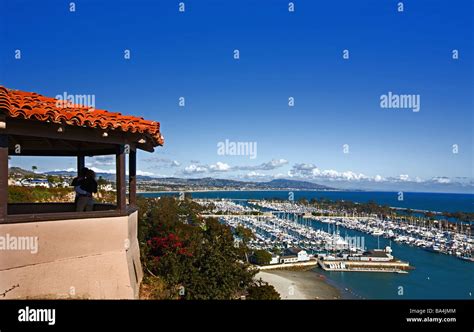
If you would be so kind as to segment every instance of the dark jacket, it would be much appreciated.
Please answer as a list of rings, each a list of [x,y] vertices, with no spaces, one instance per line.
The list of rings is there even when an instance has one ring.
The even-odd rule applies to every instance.
[[[92,194],[93,193],[97,193],[97,188],[98,186],[96,180],[91,178],[86,178],[79,182],[80,184],[80,188]]]
[[[75,177],[72,181],[71,186],[75,187],[79,185],[80,185],[81,181],[85,180],[84,179],[83,177]]]

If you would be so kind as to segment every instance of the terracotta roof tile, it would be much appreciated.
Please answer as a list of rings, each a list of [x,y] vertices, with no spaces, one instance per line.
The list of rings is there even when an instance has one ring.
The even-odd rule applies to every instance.
[[[13,90],[0,86],[0,113],[5,113],[7,117],[28,119],[41,121],[45,121],[76,126],[85,126],[93,128],[110,129],[119,129],[123,131],[135,133],[137,132],[145,134],[151,138],[154,146],[163,145],[164,139],[160,132],[160,123],[158,122],[145,120],[141,117],[129,116],[103,110],[93,109],[83,106],[65,107],[59,104],[57,99],[43,96],[36,93]]]

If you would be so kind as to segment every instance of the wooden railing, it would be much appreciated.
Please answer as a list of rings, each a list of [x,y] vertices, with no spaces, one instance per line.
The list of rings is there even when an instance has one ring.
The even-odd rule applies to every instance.
[[[72,219],[100,218],[124,216],[129,215],[137,210],[137,206],[128,205],[124,211],[116,208],[118,207],[113,204],[104,204],[98,203],[94,205],[94,211],[80,212],[76,212],[74,203],[16,203],[14,204],[8,204],[8,213],[6,223],[19,223],[45,221],[63,220]]]

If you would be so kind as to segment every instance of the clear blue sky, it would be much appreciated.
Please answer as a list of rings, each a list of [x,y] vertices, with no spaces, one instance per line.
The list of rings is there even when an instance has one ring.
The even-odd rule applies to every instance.
[[[55,96],[64,92],[71,94],[95,94],[97,108],[141,116],[161,123],[166,145],[152,154],[140,153],[138,167],[143,174],[256,179],[291,177],[343,186],[395,188],[406,182],[428,186],[464,184],[454,191],[472,191],[473,175],[473,91],[474,87],[473,52],[473,0],[433,0],[404,1],[404,13],[397,12],[397,0],[338,1],[295,0],[295,13],[288,12],[288,1],[218,0],[185,0],[186,12],[178,12],[178,1],[75,1],[76,12],[69,12],[69,1],[0,1],[0,84],[6,87]],[[380,107],[380,95],[390,92],[401,94],[419,94],[421,99],[420,113],[404,109],[384,109]],[[257,142],[257,158],[217,155],[217,143],[226,139],[237,142]],[[73,159],[60,159],[52,165],[49,159],[14,158],[12,165],[28,167],[35,163],[41,171],[75,167]],[[88,163],[98,169],[113,169],[106,160],[92,160]],[[186,107],[178,107],[179,96],[186,97]],[[351,52],[348,61],[341,58],[344,48]],[[452,60],[452,49],[459,49],[459,60]],[[131,50],[131,60],[123,59],[124,49]],[[233,49],[240,49],[240,60],[233,59]],[[295,97],[295,107],[288,107],[289,96]],[[23,53],[20,61],[14,58],[17,48]],[[452,144],[458,144],[459,154],[452,154]],[[343,144],[349,144],[349,154],[343,153]]]

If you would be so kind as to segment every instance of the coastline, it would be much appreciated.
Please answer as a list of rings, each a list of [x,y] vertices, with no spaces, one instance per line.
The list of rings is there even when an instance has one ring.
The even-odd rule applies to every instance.
[[[370,193],[374,194],[379,193],[383,194],[390,193],[396,193],[391,191],[376,191],[356,190],[334,189],[280,189],[245,189],[241,190],[235,189],[202,189],[183,191],[176,190],[164,191],[148,191],[138,190],[137,195],[151,195],[189,193],[233,193],[231,192],[239,193],[243,193],[247,192],[251,193],[256,192],[286,192],[291,191],[295,192],[322,193],[357,193],[366,194]],[[411,210],[415,213],[423,213],[430,212],[439,215],[443,214],[443,210],[438,208],[439,209],[429,208],[396,206],[391,203],[378,202],[379,205],[388,205],[389,208],[394,210],[401,211]],[[418,194],[451,195],[474,195],[473,193],[454,193],[424,192],[405,192],[408,193]],[[464,206],[454,209],[444,209],[444,211],[453,212],[460,211],[471,212],[472,208]],[[334,198],[335,201],[346,201],[344,200],[352,201],[357,204],[364,202],[351,199]],[[249,200],[270,199],[268,198],[260,198],[248,199],[240,198],[236,200]],[[210,198],[214,200],[219,198]]]
[[[260,271],[255,277],[256,279],[260,279],[274,286],[274,287],[279,294],[282,300],[310,300],[319,299],[324,300],[341,299],[342,297],[340,291],[335,287],[327,283],[323,277],[311,271],[274,270],[269,271]]]
[[[204,192],[266,192],[279,191],[283,192],[294,191],[318,192],[344,192],[348,190],[334,189],[288,189],[278,189],[241,189],[243,190],[235,189],[205,189],[189,190],[157,191],[137,191],[137,194],[150,194],[173,193],[178,193],[185,192],[183,193]]]

